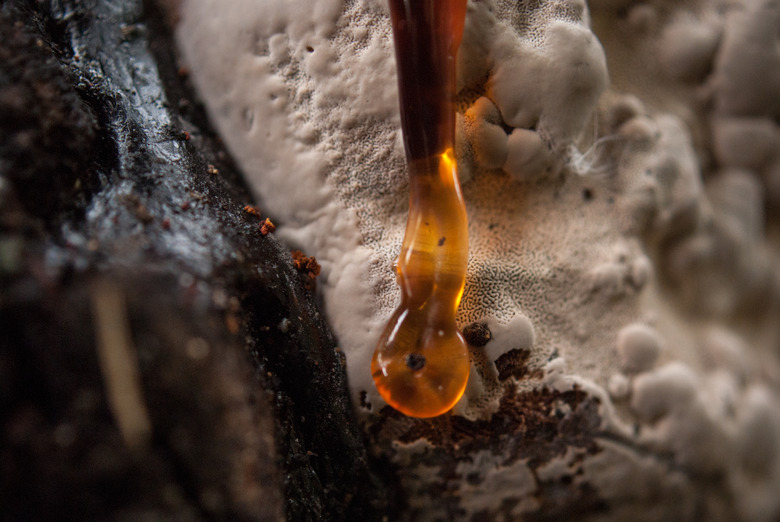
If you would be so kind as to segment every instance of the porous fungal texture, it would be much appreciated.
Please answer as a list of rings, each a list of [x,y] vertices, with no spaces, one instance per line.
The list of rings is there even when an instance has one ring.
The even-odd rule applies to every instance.
[[[467,285],[458,318],[461,328],[480,322],[491,332],[471,346],[473,370],[465,396],[448,419],[457,435],[438,437],[435,426],[401,417],[384,407],[371,382],[369,366],[376,341],[399,296],[392,269],[403,237],[408,198],[388,9],[383,1],[182,0],[177,36],[181,52],[213,120],[284,239],[322,264],[319,292],[346,359],[351,392],[376,444],[397,462],[412,512],[421,518],[482,515],[515,517],[551,509],[550,485],[559,484],[560,501],[606,520],[777,520],[780,515],[780,126],[780,0],[592,0],[559,0],[470,2],[458,66],[458,159],[469,216],[470,254]],[[549,424],[557,435],[555,444],[540,435]],[[456,463],[442,470],[442,454]]]

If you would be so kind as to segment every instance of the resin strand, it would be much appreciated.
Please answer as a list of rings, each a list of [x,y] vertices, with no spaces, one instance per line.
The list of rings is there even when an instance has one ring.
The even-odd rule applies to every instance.
[[[468,237],[466,212],[458,181],[454,152],[455,118],[455,73],[456,55],[463,30],[467,0],[389,0],[395,44],[402,126],[409,173],[410,205],[405,235],[397,266],[397,280],[401,290],[401,303],[390,319],[376,347],[371,368],[376,387],[388,404],[407,415],[417,417],[432,417],[448,412],[463,394],[468,378],[470,366],[467,346],[455,322],[455,315],[463,292],[468,254]]]

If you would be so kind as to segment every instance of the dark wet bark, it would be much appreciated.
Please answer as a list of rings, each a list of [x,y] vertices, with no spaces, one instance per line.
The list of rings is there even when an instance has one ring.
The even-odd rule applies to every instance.
[[[170,40],[154,6],[131,0],[14,1],[0,5],[0,511],[3,519],[138,519],[143,517],[249,520],[371,520],[392,513],[386,478],[373,471],[386,466],[370,461],[349,404],[343,360],[312,298],[308,277],[295,271],[290,253],[260,226],[265,218],[243,210],[251,197],[189,89],[185,72],[178,69]],[[127,379],[137,400],[117,400],[110,392]],[[124,361],[115,372],[105,360],[115,356]]]

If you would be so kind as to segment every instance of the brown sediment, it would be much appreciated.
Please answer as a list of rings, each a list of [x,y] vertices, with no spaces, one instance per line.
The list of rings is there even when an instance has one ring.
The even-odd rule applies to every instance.
[[[567,391],[560,391],[544,387],[519,393],[515,385],[509,384],[505,386],[498,411],[488,420],[470,420],[464,417],[454,415],[440,419],[421,419],[408,426],[402,434],[394,433],[397,441],[409,444],[422,439],[426,440],[435,448],[457,458],[466,458],[478,449],[489,449],[495,453],[509,455],[505,465],[528,458],[528,465],[533,469],[565,454],[569,447],[582,448],[587,454],[600,452],[597,442],[600,418],[598,411],[600,401],[577,387]],[[370,428],[373,434],[381,437],[382,430],[399,414],[388,409],[387,419],[379,422]],[[513,436],[495,437],[496,432]]]
[[[496,367],[498,371],[498,377],[499,381],[504,381],[510,377],[521,378],[529,374],[527,363],[530,357],[530,350],[524,349],[513,349],[498,357],[495,362]]]

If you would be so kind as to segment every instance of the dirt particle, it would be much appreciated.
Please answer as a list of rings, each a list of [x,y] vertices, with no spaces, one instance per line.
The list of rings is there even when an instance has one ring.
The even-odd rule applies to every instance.
[[[360,396],[360,406],[365,409],[369,411],[371,411],[372,407],[371,403],[367,401],[367,392],[365,391],[361,391]]]
[[[405,362],[408,368],[409,368],[413,371],[417,371],[423,369],[426,363],[426,359],[424,355],[419,353],[411,353],[405,358]]]
[[[291,323],[289,319],[287,318],[283,318],[280,322],[277,327],[278,327],[279,331],[285,334],[289,332],[290,325]]]
[[[466,326],[463,330],[463,334],[466,341],[469,345],[476,347],[483,347],[491,340],[492,335],[487,325],[488,324],[476,322]]]
[[[528,374],[527,362],[530,356],[530,351],[523,349],[513,349],[501,355],[495,362],[496,367],[499,373],[498,380],[503,381],[511,377],[522,378]]]

